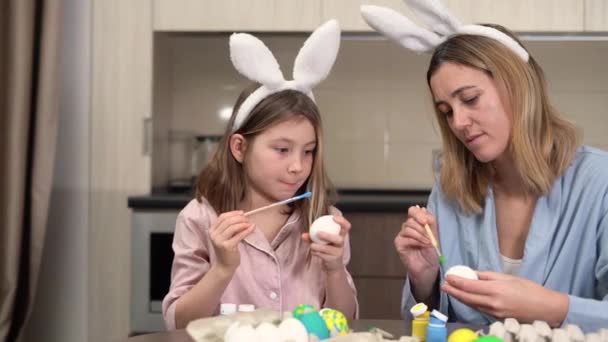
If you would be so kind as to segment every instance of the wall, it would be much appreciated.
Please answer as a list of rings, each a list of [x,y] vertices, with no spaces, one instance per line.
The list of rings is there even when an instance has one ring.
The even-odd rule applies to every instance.
[[[422,189],[429,188],[432,183],[431,160],[432,150],[441,147],[425,80],[428,56],[418,56],[385,40],[358,36],[344,36],[332,75],[314,91],[324,119],[327,146],[327,163],[330,176],[340,188],[381,188]],[[155,98],[162,95],[162,110],[155,108],[155,123],[163,121],[165,129],[183,133],[222,134],[225,123],[219,114],[232,106],[239,92],[248,82],[233,69],[228,57],[227,35],[163,34],[164,58],[154,67],[163,71],[158,77],[169,82],[164,84],[163,91],[155,93]],[[608,70],[604,62],[608,55],[608,40],[592,41],[529,41],[525,43],[546,72],[550,87],[551,97],[559,109],[583,129],[586,142],[608,150],[608,140],[602,136],[608,121],[604,109],[608,107]],[[291,77],[293,60],[306,36],[300,35],[266,35],[259,35],[275,54],[287,79]],[[159,186],[168,179],[166,165],[178,166],[181,161],[166,154],[160,159],[154,154],[155,186]]]
[[[89,126],[91,0],[65,0],[64,9],[64,25],[62,31],[63,47],[61,51],[61,68],[60,117],[56,156],[47,230],[37,294],[31,319],[25,330],[24,341],[48,341],[79,342],[87,340],[87,249],[89,199]]]

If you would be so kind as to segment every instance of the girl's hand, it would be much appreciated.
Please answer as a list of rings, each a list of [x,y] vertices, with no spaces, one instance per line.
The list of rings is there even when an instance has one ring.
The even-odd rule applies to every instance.
[[[402,224],[401,229],[394,241],[395,247],[403,264],[406,268],[412,280],[423,279],[424,285],[431,287],[437,276],[439,268],[439,260],[435,250],[425,230],[424,225],[428,224],[436,239],[438,239],[438,230],[434,216],[424,208],[420,208],[416,206],[413,206],[408,209],[408,219]],[[429,284],[425,283],[432,282]]]
[[[210,238],[217,257],[217,265],[220,269],[231,272],[234,272],[240,263],[240,254],[238,248],[239,243],[253,231],[255,227],[246,216],[243,215],[243,211],[232,211],[230,212],[222,213],[210,228],[209,231]]]
[[[493,272],[477,272],[480,280],[471,280],[452,275],[446,276],[446,282],[440,287],[443,291],[467,305],[477,310],[499,319],[514,318],[523,323],[530,323],[536,320],[545,320],[553,327],[558,327],[564,320],[568,311],[569,299],[566,294],[548,289],[530,280],[506,274]]]
[[[345,239],[351,228],[351,224],[343,217],[338,215],[333,216],[334,221],[340,225],[341,229],[338,235],[326,233],[327,232],[320,231],[316,234],[319,238],[328,242],[327,245],[316,243],[311,241],[309,233],[303,233],[302,238],[311,244],[311,254],[322,259],[324,268],[328,272],[340,271],[344,269],[343,256]]]

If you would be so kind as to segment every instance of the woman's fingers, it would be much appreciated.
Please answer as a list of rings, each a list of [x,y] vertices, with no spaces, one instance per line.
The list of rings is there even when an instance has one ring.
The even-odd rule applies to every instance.
[[[445,282],[440,288],[449,295],[454,297],[464,303],[468,305],[477,307],[480,306],[485,306],[488,301],[489,297],[484,294],[476,292],[469,292],[460,287],[456,287],[453,283]]]

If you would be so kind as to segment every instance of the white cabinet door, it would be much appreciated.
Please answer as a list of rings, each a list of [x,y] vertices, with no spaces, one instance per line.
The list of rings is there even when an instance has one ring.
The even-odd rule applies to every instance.
[[[583,0],[461,0],[444,0],[444,2],[457,16],[464,23],[494,23],[503,25],[512,30],[521,32],[548,31],[583,31],[583,21],[584,5]]]
[[[369,32],[373,31],[363,20],[360,13],[360,5],[373,5],[382,6],[394,9],[402,13],[411,17],[411,13],[402,0],[323,0],[321,6],[322,19],[325,21],[334,18],[338,20],[343,31],[360,32]]]
[[[608,0],[585,0],[585,31],[608,31]]]
[[[465,24],[474,23],[494,23],[503,25],[514,31],[526,32],[543,31],[583,31],[584,0],[443,0],[444,4]],[[371,4],[393,8],[418,22],[401,0],[322,0],[322,16],[324,20],[334,17],[339,20],[344,31],[372,31],[361,18],[358,7],[363,4]],[[602,3],[606,0],[586,0],[592,2]]]
[[[320,24],[320,0],[154,0],[154,29],[158,31],[290,31],[311,31]]]
[[[88,234],[88,289],[88,341],[120,340],[128,336],[130,303],[130,270],[129,266],[130,248],[130,213],[127,207],[127,196],[132,195],[150,193],[151,157],[143,150],[149,147],[145,142],[145,126],[151,111],[152,49],[151,0],[94,0],[93,4],[91,128],[90,220]]]

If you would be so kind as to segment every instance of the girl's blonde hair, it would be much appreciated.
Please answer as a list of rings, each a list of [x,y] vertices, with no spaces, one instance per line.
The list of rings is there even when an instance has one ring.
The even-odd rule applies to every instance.
[[[201,202],[203,196],[218,213],[237,210],[238,205],[245,197],[248,186],[243,167],[232,155],[229,144],[231,135],[237,133],[243,135],[250,144],[257,135],[278,124],[294,118],[303,118],[309,121],[315,129],[316,142],[311,173],[308,179],[295,194],[301,194],[310,190],[314,195],[309,199],[295,202],[290,205],[291,212],[299,211],[304,221],[303,227],[307,228],[312,221],[320,216],[328,214],[335,193],[332,185],[326,173],[323,160],[323,137],[322,122],[317,105],[306,95],[298,91],[292,90],[285,90],[271,95],[264,99],[254,108],[238,130],[232,131],[233,123],[239,108],[243,102],[260,85],[254,84],[242,92],[237,100],[224,134],[210,162],[201,172],[198,177],[196,187],[196,199]]]
[[[512,131],[508,151],[513,159],[516,171],[527,193],[533,195],[541,195],[548,192],[556,178],[563,173],[572,161],[578,142],[578,131],[571,123],[563,119],[549,101],[546,83],[543,70],[531,56],[527,64],[501,43],[487,37],[468,35],[457,35],[440,44],[433,53],[427,73],[427,82],[430,89],[431,76],[446,62],[454,63],[470,67],[484,72],[495,81],[503,104],[512,110]],[[480,163],[466,148],[451,131],[445,116],[435,107],[436,117],[440,127],[443,142],[442,167],[440,173],[440,186],[447,197],[456,200],[466,213],[480,213],[489,185],[494,181],[495,173],[492,163]],[[499,25],[486,25],[506,33],[523,46],[513,33]]]

